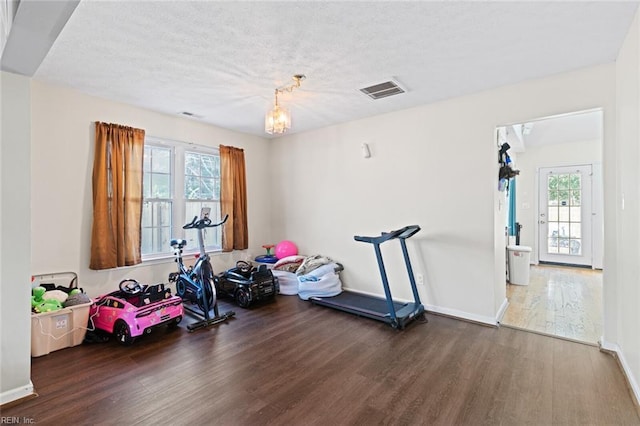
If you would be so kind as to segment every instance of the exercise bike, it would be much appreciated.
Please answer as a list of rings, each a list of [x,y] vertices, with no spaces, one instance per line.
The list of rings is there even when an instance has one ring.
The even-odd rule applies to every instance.
[[[178,271],[169,274],[169,281],[176,283],[176,294],[184,300],[184,309],[203,319],[187,326],[189,332],[223,322],[236,315],[232,310],[220,315],[218,308],[216,292],[213,282],[214,274],[209,255],[205,251],[204,244],[203,229],[221,226],[226,222],[228,215],[219,223],[212,223],[208,216],[208,212],[204,212],[199,220],[196,215],[191,222],[184,225],[182,229],[196,229],[198,233],[199,255],[194,265],[187,268],[183,263],[182,250],[188,242],[183,239],[172,239],[170,245],[174,250],[175,260],[178,265]],[[209,314],[213,310],[214,315]]]

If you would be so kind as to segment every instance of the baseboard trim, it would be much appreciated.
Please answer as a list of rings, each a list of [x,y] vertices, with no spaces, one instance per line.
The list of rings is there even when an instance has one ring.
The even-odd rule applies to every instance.
[[[34,386],[30,380],[28,384],[20,387],[5,391],[0,394],[0,406],[4,406],[7,404],[26,398],[31,397],[36,395],[34,390]]]
[[[640,415],[640,389],[633,373],[630,368],[628,363],[620,347],[617,344],[606,342],[603,337],[600,342],[600,350],[612,353],[618,362],[624,375],[635,405]]]
[[[495,327],[499,326],[495,318],[472,314],[462,311],[430,305],[425,305],[425,308],[428,312],[458,319]]]
[[[509,305],[508,299],[506,298],[505,298],[502,303],[501,307],[500,307],[496,316],[496,324],[500,324],[505,313]]]
[[[539,261],[538,264],[544,266],[551,266],[570,267],[574,268],[591,269],[596,269],[591,265],[583,265],[567,263],[557,262],[543,261]]]
[[[497,327],[498,325],[496,318],[482,316],[453,309],[439,307],[434,305],[423,304],[427,313],[431,313],[466,321]],[[345,287],[342,289],[370,296],[383,298],[385,297],[380,295],[351,289]],[[411,303],[414,301],[401,298],[394,298],[395,301],[403,303]],[[503,304],[505,311],[506,309],[505,303],[508,305],[506,298]]]

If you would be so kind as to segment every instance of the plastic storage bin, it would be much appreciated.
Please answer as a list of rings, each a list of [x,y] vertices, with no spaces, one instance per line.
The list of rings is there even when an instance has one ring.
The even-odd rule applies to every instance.
[[[514,245],[507,246],[508,254],[509,276],[509,283],[517,285],[528,285],[530,277],[530,263],[531,247]]]
[[[32,314],[31,319],[31,357],[37,357],[48,354],[53,351],[81,344],[84,339],[88,322],[89,310],[92,303],[81,304],[62,309],[57,311],[37,314]]]

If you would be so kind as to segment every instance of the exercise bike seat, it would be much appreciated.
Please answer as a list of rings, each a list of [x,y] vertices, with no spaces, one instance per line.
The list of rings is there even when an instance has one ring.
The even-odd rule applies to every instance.
[[[176,247],[176,245],[178,249],[182,249],[183,247],[187,245],[187,240],[181,239],[172,239],[170,242],[171,247]]]

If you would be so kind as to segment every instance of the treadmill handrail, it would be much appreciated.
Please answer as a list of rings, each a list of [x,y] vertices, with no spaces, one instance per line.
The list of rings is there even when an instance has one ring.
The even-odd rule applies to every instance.
[[[380,236],[373,237],[363,236],[354,236],[354,240],[364,242],[375,244],[380,244],[386,241],[397,238],[406,239],[411,237],[421,229],[419,225],[410,225],[404,227],[400,229],[382,233]]]

